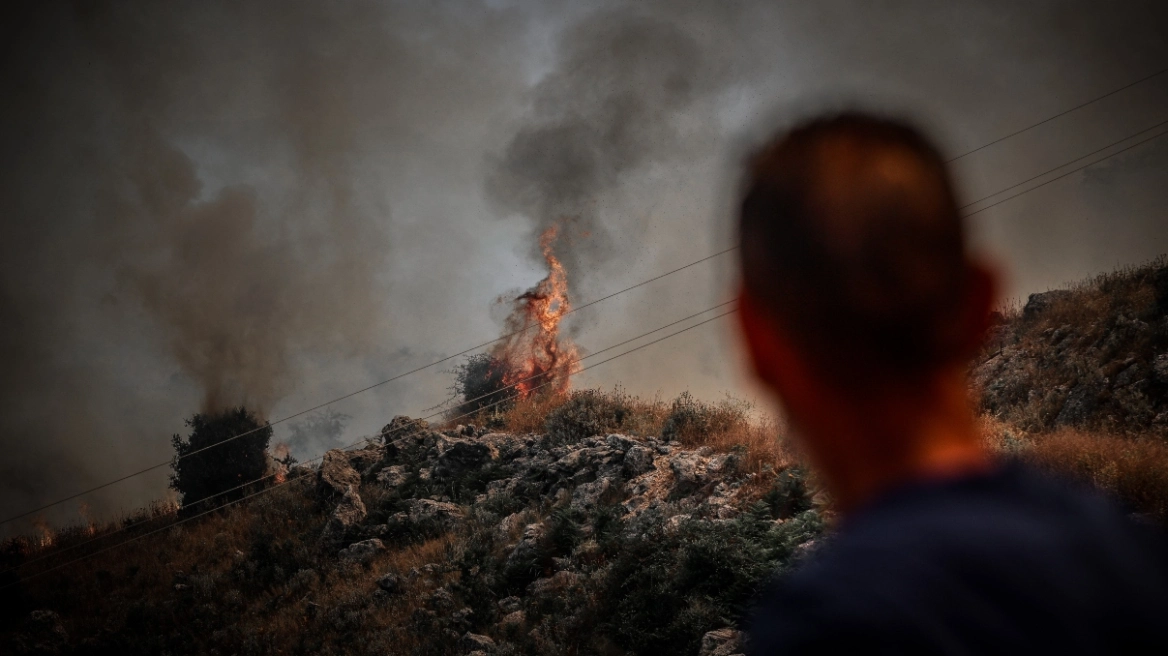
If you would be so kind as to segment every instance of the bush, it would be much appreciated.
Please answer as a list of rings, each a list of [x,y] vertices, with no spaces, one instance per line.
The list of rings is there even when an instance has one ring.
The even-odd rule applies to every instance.
[[[1116,496],[1134,510],[1154,516],[1163,521],[1168,520],[1168,446],[1162,440],[1111,435],[1072,430],[1064,430],[1049,434],[1032,436],[1032,444],[1020,451],[1021,457],[1028,462],[1105,490]]]
[[[584,390],[571,393],[567,401],[549,413],[545,422],[545,431],[550,439],[563,443],[571,443],[590,436],[603,435],[621,430],[626,421],[632,418],[634,408],[628,396],[619,392],[607,393],[596,390]]]
[[[635,653],[696,653],[703,634],[743,617],[755,596],[768,579],[794,562],[797,546],[822,534],[823,522],[815,510],[806,511],[779,525],[771,521],[771,508],[760,502],[738,518],[723,523],[688,519],[674,532],[667,531],[663,521],[656,521],[616,545],[599,604],[605,632],[620,646]]]
[[[242,406],[216,415],[197,413],[185,422],[192,430],[186,441],[176,434],[172,439],[176,455],[173,462],[170,486],[182,495],[183,508],[214,498],[201,506],[211,507],[237,500],[263,486],[265,482],[259,480],[267,474],[268,464],[267,450],[273,431],[266,421],[262,425],[256,416]]]
[[[454,370],[456,381],[450,389],[462,402],[452,411],[451,415],[458,416],[477,411],[490,405],[498,412],[514,403],[507,398],[512,391],[508,389],[505,380],[507,372],[507,365],[489,353],[481,353],[470,356]]]
[[[749,404],[728,399],[718,404],[710,404],[696,401],[688,391],[682,393],[673,403],[662,430],[662,438],[669,440],[676,440],[686,445],[703,444],[709,441],[711,437],[726,433],[748,422]]]
[[[812,498],[806,482],[807,472],[801,467],[792,467],[776,475],[772,488],[763,496],[762,500],[770,510],[772,519],[786,519],[800,514],[813,508]]]

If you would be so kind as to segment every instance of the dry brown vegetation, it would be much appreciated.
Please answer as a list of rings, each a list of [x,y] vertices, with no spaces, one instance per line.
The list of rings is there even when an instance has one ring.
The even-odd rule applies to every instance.
[[[50,547],[29,540],[8,542],[0,553],[0,585],[18,583],[0,595],[0,639],[35,652],[25,620],[33,609],[50,608],[65,619],[77,653],[464,653],[460,638],[466,630],[488,631],[511,646],[497,653],[662,653],[693,653],[703,631],[733,622],[754,585],[795,560],[799,547],[822,531],[824,509],[781,424],[738,400],[703,403],[686,394],[671,401],[637,398],[619,389],[530,397],[498,412],[484,411],[470,421],[497,431],[538,437],[546,454],[612,433],[658,438],[664,449],[704,449],[703,453],[734,455],[734,476],[741,476],[735,519],[716,522],[683,519],[685,514],[642,516],[634,531],[625,531],[615,509],[572,510],[564,501],[571,493],[486,496],[486,487],[511,475],[496,466],[437,484],[418,478],[420,453],[398,457],[411,471],[409,482],[393,490],[365,479],[358,492],[369,508],[369,523],[389,522],[410,497],[453,501],[468,512],[459,526],[436,531],[424,526],[385,538],[387,548],[363,564],[344,561],[318,541],[330,510],[317,497],[308,479],[176,527],[174,509],[166,505],[100,528],[80,527],[58,533]],[[1106,489],[1140,512],[1168,521],[1168,442],[1155,419],[1168,409],[1152,359],[1168,348],[1168,269],[1163,261],[1097,278],[1008,314],[974,370],[985,409],[984,433],[993,450]],[[533,576],[557,589],[528,605],[525,628],[500,628],[498,598],[524,593]],[[511,548],[531,523],[547,527],[530,570],[513,568]],[[434,589],[448,589],[477,616],[451,620],[452,609],[434,609]],[[29,580],[43,569],[162,527],[162,532]],[[376,598],[377,578],[386,573],[400,577],[400,590]],[[574,584],[556,579],[555,561],[571,561]],[[11,570],[24,561],[21,583]]]
[[[1032,295],[1024,307],[1007,311],[972,369],[985,412],[1028,431],[1074,428],[1135,436],[1153,434],[1168,438],[1168,370],[1156,360],[1168,354],[1168,259],[1162,257],[1148,263],[1101,275],[1063,290]]]
[[[1074,429],[1028,433],[1018,428],[990,418],[984,418],[984,431],[991,448],[1007,457],[1017,458],[1036,466],[1106,491],[1137,512],[1152,516],[1168,524],[1168,443],[1156,436],[1135,436],[1124,434],[1111,434]]]
[[[544,433],[550,416],[583,394],[603,409],[598,414],[606,418],[597,425],[614,432],[640,436],[658,436],[677,441],[686,448],[708,447],[714,453],[738,453],[742,458],[741,466],[748,472],[778,471],[799,464],[799,459],[786,433],[785,423],[778,417],[757,412],[752,404],[729,396],[715,403],[699,401],[686,392],[670,403],[658,397],[647,399],[629,394],[617,387],[611,391],[585,390],[568,395],[536,396],[521,400],[499,412],[488,411],[470,420],[500,431],[518,434]]]
[[[491,613],[498,595],[515,594],[508,556],[528,524],[551,526],[547,547],[599,571],[619,566],[622,577],[645,578],[629,592],[609,598],[607,578],[564,591],[559,602],[538,612],[577,617],[549,633],[510,636],[524,654],[553,651],[602,625],[624,639],[624,649],[597,635],[587,653],[626,653],[643,632],[638,622],[659,623],[680,612],[685,629],[674,637],[659,636],[644,644],[673,640],[688,645],[727,611],[710,604],[699,621],[686,614],[684,603],[662,616],[623,620],[615,629],[605,617],[623,616],[623,607],[664,607],[662,599],[691,594],[685,586],[672,593],[653,582],[664,573],[715,565],[710,551],[738,541],[745,546],[728,559],[731,575],[742,580],[726,599],[745,599],[750,581],[760,581],[821,526],[814,511],[772,536],[768,503],[794,514],[809,509],[801,472],[790,469],[795,461],[778,437],[779,423],[758,417],[748,405],[731,399],[707,405],[686,394],[671,402],[633,397],[618,388],[611,391],[583,390],[564,396],[527,399],[500,413],[479,415],[474,421],[502,432],[549,435],[550,444],[570,445],[586,437],[614,432],[663,438],[678,448],[706,447],[705,454],[734,454],[734,476],[749,478],[734,502],[744,508],[759,506],[754,515],[715,528],[701,524],[674,533],[618,537],[613,509],[598,508],[593,514],[569,513],[558,496],[480,502],[483,486],[499,474],[475,474],[451,488],[389,489],[368,479],[358,488],[372,523],[388,521],[406,496],[446,494],[469,511],[463,523],[453,531],[415,533],[385,540],[387,549],[363,564],[342,561],[318,540],[330,510],[314,493],[311,475],[251,500],[169,528],[183,516],[168,507],[126,523],[59,534],[52,546],[41,548],[30,542],[9,542],[0,570],[47,555],[19,570],[23,580],[5,600],[7,620],[0,622],[0,634],[19,637],[32,630],[18,621],[34,608],[50,608],[66,620],[73,647],[136,653],[210,653],[226,649],[238,653],[448,653],[459,637],[432,638],[452,628],[449,618],[431,616],[435,588],[454,590],[461,605],[478,600]],[[72,565],[37,575],[46,568],[161,528],[160,532]],[[385,573],[401,578],[399,591],[373,601],[374,581]],[[495,568],[495,588],[483,591],[480,568]],[[468,620],[452,626],[461,633],[482,623]],[[509,512],[516,517],[501,534],[498,523]],[[689,587],[705,579],[695,574],[683,579]],[[664,516],[645,525],[660,532]],[[17,582],[8,572],[0,584]],[[555,551],[538,556],[550,563]],[[293,469],[290,479],[308,470]]]
[[[1135,510],[1168,521],[1168,374],[1164,360],[1168,355],[1168,259],[1163,256],[1145,264],[1119,269],[1053,292],[1032,295],[1026,305],[1009,308],[974,368],[973,375],[986,416],[986,433],[992,445],[1003,452],[1111,492]]]

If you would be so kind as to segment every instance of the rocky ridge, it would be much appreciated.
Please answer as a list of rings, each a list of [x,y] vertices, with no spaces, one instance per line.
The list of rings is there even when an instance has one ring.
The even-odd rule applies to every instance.
[[[1001,317],[971,374],[985,412],[1027,430],[1078,428],[1119,433],[1168,435],[1168,261],[1161,259],[1143,266],[1102,276],[1079,287],[1032,294],[1019,313]]]
[[[441,431],[399,416],[383,429],[381,439],[355,451],[329,451],[315,476],[317,497],[328,510],[328,520],[318,540],[343,563],[367,568],[388,545],[419,541],[458,531],[473,545],[452,561],[407,571],[369,571],[370,602],[387,603],[412,591],[417,603],[410,620],[411,631],[443,637],[449,653],[550,653],[563,648],[567,635],[599,629],[616,635],[603,639],[640,654],[653,640],[638,646],[630,621],[659,621],[658,632],[671,629],[669,613],[653,619],[621,617],[620,602],[606,614],[595,600],[610,594],[630,562],[620,562],[635,542],[642,552],[656,543],[664,555],[688,540],[708,539],[721,532],[728,546],[743,539],[744,528],[759,544],[747,573],[723,574],[721,580],[689,581],[691,587],[737,586],[728,604],[688,629],[681,642],[690,653],[724,656],[739,652],[740,636],[726,610],[742,612],[755,588],[776,569],[795,559],[823,527],[800,479],[792,473],[760,503],[754,474],[741,471],[739,453],[715,453],[707,447],[687,449],[675,441],[613,433],[564,442],[541,435],[516,435],[463,426]],[[683,607],[693,601],[681,598],[668,605]]]

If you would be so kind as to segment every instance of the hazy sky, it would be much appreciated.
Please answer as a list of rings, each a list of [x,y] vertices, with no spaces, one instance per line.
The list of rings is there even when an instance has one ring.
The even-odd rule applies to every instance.
[[[720,250],[730,244],[729,209],[741,157],[766,134],[814,110],[859,106],[908,115],[927,127],[953,157],[1168,66],[1168,10],[1160,2],[509,2],[39,2],[3,29],[0,225],[0,389],[0,517],[171,457],[169,438],[199,408],[247,400],[275,419],[498,335],[501,318],[496,298],[528,287],[543,275],[533,237],[542,226],[571,217],[561,249],[579,303]],[[1008,273],[1006,295],[1016,297],[1168,252],[1168,143],[1168,136],[972,217],[977,244]],[[1168,119],[1168,74],[955,163],[961,194],[972,201]],[[670,397],[687,388],[704,397],[756,394],[744,380],[724,320],[585,373],[578,382]],[[727,256],[573,315],[570,328],[586,353],[713,305],[730,294],[732,260]],[[439,367],[335,405],[351,419],[343,437],[350,443],[400,413],[417,415],[445,398],[451,367]],[[95,513],[113,514],[163,495],[165,467],[87,498]],[[45,515],[58,523],[78,518],[72,501]]]

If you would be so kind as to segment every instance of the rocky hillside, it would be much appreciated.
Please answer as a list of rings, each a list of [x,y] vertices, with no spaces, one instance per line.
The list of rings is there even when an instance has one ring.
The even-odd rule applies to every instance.
[[[981,392],[984,412],[1026,430],[1037,431],[1071,427],[1125,434],[1155,434],[1168,437],[1168,260],[1161,258],[1143,266],[1107,274],[1071,288],[1032,295],[1021,310],[1003,317],[972,375]]]
[[[550,413],[542,433],[491,432],[468,425],[436,430],[399,416],[383,430],[383,439],[358,450],[329,452],[318,469],[293,468],[288,479],[304,478],[256,501],[89,562],[18,586],[22,596],[4,629],[3,640],[28,653],[52,651],[143,653],[612,654],[645,653],[727,655],[739,652],[738,625],[751,598],[768,577],[795,562],[824,528],[821,512],[814,508],[801,469],[751,465],[745,450],[682,444],[683,426],[718,416],[718,410],[683,397],[665,416],[664,437],[595,430],[606,424],[631,424],[620,396],[585,392]]]
[[[284,484],[243,503],[179,525],[185,515],[164,506],[104,527],[78,526],[42,542],[11,540],[0,552],[0,651],[10,653],[235,654],[691,654],[727,656],[739,652],[741,621],[758,589],[810,551],[830,520],[812,482],[768,425],[760,425],[739,403],[703,404],[685,394],[671,404],[641,401],[618,392],[583,391],[520,403],[506,412],[477,420],[490,426],[430,426],[398,416],[362,449],[329,452],[319,467],[293,467]],[[973,369],[990,443],[1004,453],[1070,474],[1107,489],[1148,517],[1168,517],[1168,267],[1163,260],[1034,297],[1021,309],[1004,315]],[[94,557],[38,576],[40,572],[88,553]]]

